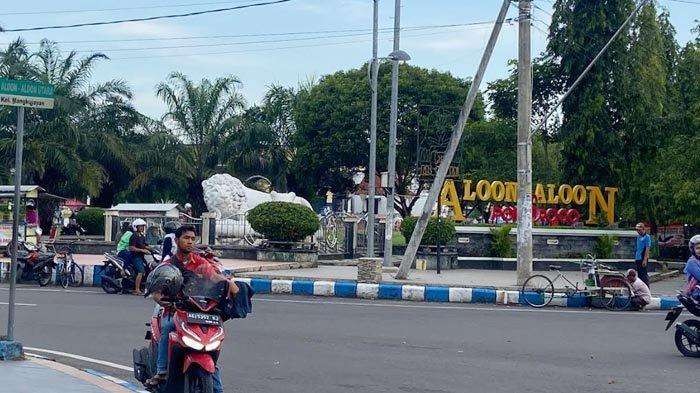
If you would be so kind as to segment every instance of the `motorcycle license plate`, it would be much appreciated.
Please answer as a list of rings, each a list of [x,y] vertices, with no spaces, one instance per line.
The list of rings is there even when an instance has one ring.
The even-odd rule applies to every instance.
[[[207,325],[221,325],[221,317],[218,315],[199,313],[187,313],[187,319],[188,323],[191,323]]]

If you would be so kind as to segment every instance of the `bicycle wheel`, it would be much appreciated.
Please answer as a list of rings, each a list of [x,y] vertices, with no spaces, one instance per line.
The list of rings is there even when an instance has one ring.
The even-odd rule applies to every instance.
[[[628,309],[631,302],[632,292],[630,284],[623,277],[607,277],[601,287],[601,299],[602,297],[606,309],[616,311],[620,311]]]
[[[547,306],[552,300],[554,296],[554,286],[551,280],[547,277],[543,275],[533,275],[525,281],[520,292],[520,300],[533,307],[538,308]]]
[[[70,268],[68,272],[68,285],[72,287],[79,287],[83,286],[84,282],[84,268],[72,262],[70,265]]]
[[[64,289],[68,288],[69,282],[69,274],[66,268],[66,263],[64,262],[62,263],[61,263],[58,271],[57,272],[57,283],[63,287]]]

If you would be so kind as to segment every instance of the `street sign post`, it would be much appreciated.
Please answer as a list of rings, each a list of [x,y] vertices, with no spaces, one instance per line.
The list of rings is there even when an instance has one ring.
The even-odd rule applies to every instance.
[[[13,212],[12,245],[10,276],[10,289],[8,305],[8,324],[5,342],[0,341],[0,359],[13,360],[21,356],[22,351],[21,344],[14,342],[15,285],[17,268],[19,213],[22,176],[22,156],[23,150],[24,116],[25,108],[44,109],[52,109],[54,104],[54,89],[52,85],[28,81],[6,79],[0,78],[0,105],[17,107],[17,118],[15,172],[14,177],[15,183]]]

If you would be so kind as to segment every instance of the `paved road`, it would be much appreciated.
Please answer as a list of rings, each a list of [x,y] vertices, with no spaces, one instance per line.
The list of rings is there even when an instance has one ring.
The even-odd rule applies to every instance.
[[[658,312],[620,313],[447,305],[339,300],[297,297],[259,296],[255,304],[255,315],[248,319],[229,323],[223,356],[224,380],[228,391],[251,392],[430,392],[532,392],[555,391],[596,392],[688,392],[698,385],[698,360],[683,358],[676,352],[671,335],[663,332],[663,314]],[[63,351],[125,365],[130,365],[131,349],[143,342],[144,322],[152,309],[151,303],[138,297],[109,295],[89,290],[78,292],[47,292],[35,287],[24,287],[18,293],[18,301],[24,303],[17,311],[17,337],[27,346]],[[129,371],[58,357],[78,367],[92,367],[123,378],[130,378]],[[0,321],[4,327],[7,307],[0,304]],[[0,301],[6,301],[7,289],[0,286]]]

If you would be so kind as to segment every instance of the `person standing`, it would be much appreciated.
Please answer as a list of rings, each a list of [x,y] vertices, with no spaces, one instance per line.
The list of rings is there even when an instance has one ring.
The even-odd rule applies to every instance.
[[[650,235],[646,233],[646,228],[644,224],[640,222],[636,226],[635,228],[638,234],[635,247],[635,263],[638,276],[648,287],[650,283],[647,268],[650,253],[651,243],[651,239]]]

